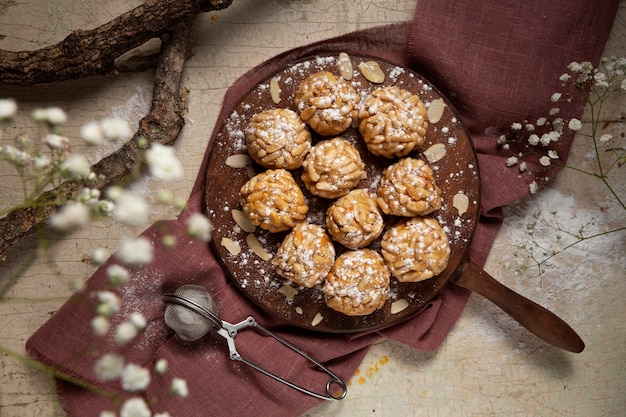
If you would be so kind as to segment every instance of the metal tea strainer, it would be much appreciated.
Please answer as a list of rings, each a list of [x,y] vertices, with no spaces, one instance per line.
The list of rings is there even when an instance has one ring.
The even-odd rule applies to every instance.
[[[197,340],[213,330],[226,339],[229,351],[230,359],[242,362],[262,373],[296,390],[314,397],[327,400],[341,400],[347,395],[347,387],[344,381],[324,365],[286,340],[280,337],[258,324],[252,316],[236,324],[232,324],[221,320],[218,316],[218,309],[212,297],[203,286],[187,284],[179,287],[175,293],[167,293],[162,296],[166,305],[164,321],[182,339],[188,341]],[[278,376],[241,356],[236,349],[235,340],[238,332],[247,328],[254,328],[273,338],[308,360],[328,374],[332,378],[326,383],[325,394],[316,393]],[[336,384],[340,390],[334,395],[331,391]]]

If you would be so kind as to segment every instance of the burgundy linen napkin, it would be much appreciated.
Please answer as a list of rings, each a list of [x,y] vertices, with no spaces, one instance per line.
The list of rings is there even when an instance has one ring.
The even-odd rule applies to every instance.
[[[130,282],[119,292],[125,303],[116,318],[119,322],[136,310],[149,320],[147,328],[131,344],[118,348],[109,339],[92,336],[89,323],[95,312],[94,292],[108,288],[105,270],[113,258],[95,272],[82,292],[74,296],[27,341],[27,350],[34,358],[113,394],[110,398],[64,382],[58,382],[59,395],[69,416],[98,416],[100,411],[116,409],[125,396],[117,382],[99,383],[93,371],[94,361],[105,352],[119,352],[130,362],[151,368],[159,358],[169,361],[169,371],[153,377],[147,390],[135,394],[143,396],[155,412],[169,411],[173,417],[215,416],[297,416],[321,401],[301,394],[274,381],[243,365],[229,360],[226,345],[220,337],[208,336],[196,343],[182,343],[164,325],[161,295],[189,282],[205,285],[218,303],[221,318],[234,323],[252,314],[261,324],[311,353],[348,381],[372,343],[384,336],[421,349],[436,349],[458,319],[470,294],[465,290],[450,284],[414,319],[387,329],[350,337],[328,334],[314,334],[290,327],[253,306],[226,277],[207,244],[186,238],[185,219],[191,214],[202,210],[207,156],[204,161],[186,207],[179,219],[156,223],[142,234],[155,242],[155,263],[133,271]],[[298,57],[331,50],[379,56],[410,67],[430,78],[456,105],[477,146],[482,180],[482,215],[470,253],[483,266],[502,219],[499,208],[525,195],[529,180],[503,164],[506,156],[498,153],[495,143],[500,131],[508,130],[512,122],[547,114],[550,107],[549,97],[558,84],[558,77],[572,60],[597,62],[611,28],[618,1],[594,4],[585,0],[535,1],[509,4],[493,0],[482,0],[473,2],[420,0],[413,21],[360,31],[288,51],[246,73],[227,92],[216,126],[216,131],[230,110],[248,88]],[[240,353],[288,379],[322,392],[328,378],[308,363],[255,332],[245,332],[236,339]],[[168,394],[173,376],[187,379],[189,398],[174,398]],[[563,110],[573,117],[582,114],[583,104],[576,100]],[[172,250],[159,243],[165,234],[174,235],[179,243]],[[572,136],[564,138],[561,156],[566,156]]]

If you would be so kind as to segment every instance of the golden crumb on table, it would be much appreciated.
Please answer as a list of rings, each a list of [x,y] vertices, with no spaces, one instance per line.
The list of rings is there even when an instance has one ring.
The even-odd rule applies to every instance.
[[[387,167],[384,171],[377,192],[377,202],[385,214],[392,215],[410,217],[429,214],[441,207],[442,201],[441,191],[437,184],[431,169],[423,160],[406,157]]]
[[[392,275],[401,282],[415,282],[424,280],[440,274],[447,267],[450,251],[449,244],[446,233],[435,219],[427,217],[415,217],[403,221],[395,225],[386,231],[381,240],[381,252],[386,264]]]
[[[326,212],[326,226],[330,235],[334,240],[351,249],[358,249],[366,246],[374,240],[382,233],[384,226],[384,222],[382,213],[376,201],[366,189],[354,189],[344,196],[340,198],[330,205]]]
[[[358,117],[359,121],[359,130],[368,148],[373,154],[390,158],[404,156],[424,143],[428,125],[426,108],[419,96],[396,86],[388,86],[376,90],[361,104]]]
[[[328,71],[320,71],[309,76],[302,81],[295,93],[294,105],[299,115],[314,131],[323,136],[334,136],[342,133],[352,125],[353,120],[356,120],[358,111],[357,106],[360,100],[360,96],[350,84],[350,83]]]
[[[380,254],[370,249],[361,249],[345,252],[338,257],[325,282],[323,288],[327,306],[348,316],[361,316],[370,314],[383,307],[387,299],[389,291],[390,274]]]
[[[290,172],[283,169],[270,170],[270,169],[251,178],[240,188],[240,202],[243,210],[253,224],[271,232],[278,232],[287,230],[294,227],[296,223],[304,219],[308,211],[308,207],[303,194],[293,178]]]
[[[341,138],[335,138],[322,141],[313,146],[303,163],[303,172],[301,177],[307,189],[313,194],[325,198],[337,198],[347,194],[350,190],[356,186],[364,174],[364,164],[357,149],[347,141]]]
[[[323,281],[333,265],[335,260],[335,249],[331,240],[325,231],[321,226],[300,221],[284,239],[272,260],[272,264],[276,267],[276,272],[281,276],[303,287],[311,288]]]
[[[311,148],[311,135],[306,125],[300,118],[294,110],[278,108],[263,111],[254,115],[248,123],[245,130],[248,153],[257,163],[267,168],[274,168],[295,169],[301,166],[303,160]]]

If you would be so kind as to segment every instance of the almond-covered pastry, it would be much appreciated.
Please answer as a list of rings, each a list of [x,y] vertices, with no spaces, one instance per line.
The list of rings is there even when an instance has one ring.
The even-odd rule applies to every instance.
[[[364,174],[364,164],[357,149],[347,141],[341,138],[335,138],[319,142],[313,147],[303,162],[303,172],[301,177],[307,189],[313,194],[328,199],[337,198],[345,195],[356,186]]]
[[[373,91],[371,95],[363,101],[359,111],[359,130],[368,148],[373,154],[390,158],[404,156],[424,143],[428,125],[426,108],[419,96],[396,86],[388,86]]]
[[[392,275],[400,282],[415,282],[428,279],[441,273],[447,267],[450,251],[449,244],[446,233],[435,219],[427,217],[417,217],[407,219],[395,225],[386,231],[381,240],[381,252],[386,264]]]
[[[384,222],[382,213],[376,201],[366,189],[354,189],[344,196],[340,198],[330,205],[326,212],[326,225],[329,233],[334,240],[351,249],[358,249],[366,246],[374,240],[382,233],[384,226]]]
[[[267,168],[282,168],[290,170],[300,167],[311,146],[311,135],[306,125],[293,109],[275,108],[257,113],[251,118],[245,130],[248,153],[257,163]]]
[[[361,316],[370,314],[383,307],[388,297],[390,278],[390,274],[380,254],[370,249],[361,249],[345,252],[337,258],[324,284],[323,289],[327,305],[333,309],[349,316]]]
[[[357,106],[361,98],[349,82],[327,71],[320,71],[309,76],[301,83],[295,93],[294,105],[301,118],[317,133],[324,136],[332,136],[341,134],[352,125],[353,120],[356,120],[358,112]]]
[[[387,167],[384,171],[377,192],[377,202],[385,214],[409,217],[428,214],[440,208],[442,203],[441,191],[437,184],[430,167],[421,159],[406,157]]]
[[[272,260],[278,274],[283,277],[303,287],[311,288],[323,281],[335,262],[335,249],[331,240],[325,231],[321,226],[300,221],[284,239]]]
[[[240,188],[240,202],[243,210],[253,224],[271,232],[278,232],[287,230],[295,226],[295,224],[304,219],[308,211],[308,207],[303,194],[289,171],[282,169],[271,170],[271,169],[252,177]]]

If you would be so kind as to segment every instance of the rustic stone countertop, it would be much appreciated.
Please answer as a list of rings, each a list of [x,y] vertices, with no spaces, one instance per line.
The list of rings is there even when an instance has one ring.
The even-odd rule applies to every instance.
[[[562,229],[575,232],[584,224],[594,232],[626,225],[624,212],[596,178],[566,169],[546,189],[507,208],[505,222],[484,268],[502,283],[562,316],[586,341],[586,349],[580,354],[569,354],[542,343],[488,301],[474,294],[454,329],[438,351],[424,352],[387,340],[374,344],[349,384],[349,395],[344,401],[324,403],[302,417],[343,416],[569,416],[588,417],[623,416],[626,412],[626,307],[626,232],[615,233],[586,241],[567,250],[546,264],[544,275],[514,273],[523,252],[518,246],[528,241],[528,226],[537,221],[537,211],[550,219],[555,211]],[[184,86],[190,90],[185,129],[175,145],[179,156],[185,163],[185,178],[172,188],[185,199],[194,180],[226,89],[243,73],[264,60],[293,47],[363,28],[412,19],[416,4],[413,0],[336,1],[236,0],[225,10],[199,16],[194,25],[192,55],[187,63]],[[77,280],[89,278],[95,267],[83,258],[97,246],[112,250],[120,236],[136,235],[140,231],[100,221],[55,244],[46,254],[34,259],[37,244],[34,237],[10,250],[7,263],[0,267],[0,288],[6,289],[0,302],[0,346],[23,354],[25,340],[53,314],[71,294]],[[72,30],[92,28],[141,3],[137,1],[37,0],[28,2],[0,1],[0,48],[12,50],[36,49],[61,40]],[[150,106],[152,71],[123,74],[102,84],[91,81],[74,82],[72,90],[57,86],[42,87],[40,95],[13,90],[23,111],[54,105],[66,109],[69,117],[66,134],[77,138],[79,126],[98,117],[114,115],[129,119],[134,127]],[[45,376],[7,355],[0,354],[0,417],[25,417],[61,415],[52,386]],[[622,2],[604,55],[626,56],[626,2]],[[608,102],[604,118],[611,122],[607,127],[624,146],[625,95]],[[0,164],[0,208],[19,198],[19,179]],[[569,162],[574,166],[591,167],[593,154],[587,138],[578,135]],[[614,170],[612,180],[623,199],[626,194],[626,167]],[[173,218],[177,212],[155,205],[153,218]],[[153,185],[149,180],[140,180],[132,188],[146,195]],[[555,239],[537,231],[537,240],[553,246]],[[90,156],[94,161],[105,153],[101,150]],[[19,120],[18,128],[28,130],[25,120]],[[13,135],[6,131],[2,142]]]

